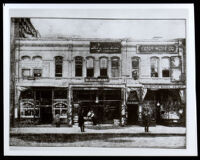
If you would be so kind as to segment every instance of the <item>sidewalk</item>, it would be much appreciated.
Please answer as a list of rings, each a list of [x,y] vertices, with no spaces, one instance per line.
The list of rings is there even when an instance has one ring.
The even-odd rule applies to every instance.
[[[152,127],[149,128],[150,133],[145,133],[144,131],[144,127],[136,125],[120,127],[119,126],[107,125],[101,125],[97,126],[86,126],[85,128],[85,132],[81,133],[80,130],[80,128],[76,126],[70,127],[62,127],[62,126],[58,128],[54,127],[39,127],[19,128],[11,128],[10,133],[11,135],[26,134],[64,134],[68,135],[73,134],[123,134],[142,135],[146,134],[153,135],[182,135],[182,136],[186,135],[186,128],[184,127],[173,127],[163,126],[159,125]]]

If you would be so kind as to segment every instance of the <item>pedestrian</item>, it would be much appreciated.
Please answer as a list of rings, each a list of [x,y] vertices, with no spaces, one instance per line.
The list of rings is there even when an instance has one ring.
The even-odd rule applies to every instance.
[[[55,119],[56,127],[60,127],[60,114],[56,114]]]
[[[90,110],[87,115],[90,119],[91,117],[91,119],[93,123],[93,125],[96,125],[96,117],[93,110]]]
[[[143,117],[144,128],[145,132],[149,132],[149,127],[151,119],[150,115],[151,117],[149,108],[144,108],[143,114],[142,118]]]
[[[78,123],[82,133],[83,131],[84,133],[84,119],[83,110],[80,110],[80,112],[78,118]]]

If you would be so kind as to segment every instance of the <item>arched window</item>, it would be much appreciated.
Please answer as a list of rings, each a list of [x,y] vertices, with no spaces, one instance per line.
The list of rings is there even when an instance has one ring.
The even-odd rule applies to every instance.
[[[59,56],[55,57],[55,77],[62,77],[62,73],[63,63],[63,57]]]
[[[21,60],[25,61],[29,61],[30,60],[30,56],[23,56],[22,55]]]
[[[151,77],[158,77],[159,63],[159,58],[157,57],[151,57]]]
[[[140,58],[138,57],[133,57],[132,60],[132,77],[135,81],[136,80],[139,78],[139,64]]]
[[[107,77],[107,71],[108,65],[107,58],[105,57],[101,57],[100,60],[100,77]]]
[[[83,58],[79,56],[77,57],[75,57],[75,76],[77,77],[81,77],[82,76],[82,72]]]
[[[40,56],[34,56],[32,59],[32,60],[37,61],[42,61],[42,57]]]
[[[88,57],[87,60],[87,66],[86,64],[87,70],[87,77],[94,77],[94,58],[92,57]]]
[[[161,60],[162,73],[162,77],[170,77],[170,61],[169,57],[163,57]]]
[[[119,77],[119,64],[120,66],[119,62],[119,58],[117,57],[112,57],[111,60],[111,67],[112,77]]]

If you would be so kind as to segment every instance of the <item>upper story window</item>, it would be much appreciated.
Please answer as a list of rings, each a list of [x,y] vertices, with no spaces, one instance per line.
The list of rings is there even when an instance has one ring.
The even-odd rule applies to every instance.
[[[34,77],[42,77],[42,69],[34,69],[33,72]]]
[[[100,57],[100,77],[108,77],[107,72],[108,65],[108,61],[106,57],[102,57],[101,59]]]
[[[158,77],[159,63],[159,58],[157,57],[151,57],[151,77]]]
[[[92,57],[88,57],[87,60],[87,77],[94,77],[94,58]]]
[[[81,77],[82,76],[82,72],[83,58],[81,57],[75,57],[75,76],[77,77]]]
[[[25,78],[29,77],[30,75],[30,69],[22,69],[22,77]]]
[[[162,77],[170,77],[170,61],[169,57],[163,57],[161,60],[162,73]]]
[[[111,69],[112,77],[119,77],[119,58],[118,57],[114,57],[112,58],[111,59]]]
[[[132,60],[132,77],[135,81],[136,80],[139,78],[139,64],[140,58],[138,57],[133,57]]]
[[[179,56],[175,56],[171,57],[171,75],[172,81],[180,81],[181,79],[182,72],[181,71],[181,60]]]
[[[63,64],[63,57],[59,56],[55,57],[55,77],[62,77],[62,70],[63,66],[62,68]]]

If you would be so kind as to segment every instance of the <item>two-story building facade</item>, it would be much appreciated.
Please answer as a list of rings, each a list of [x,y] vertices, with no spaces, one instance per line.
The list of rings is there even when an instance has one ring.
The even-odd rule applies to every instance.
[[[185,43],[183,39],[167,40],[142,40],[120,39],[102,39],[68,38],[56,39],[34,38],[26,39],[20,38],[15,41],[16,46],[15,53],[15,83],[15,102],[14,113],[15,121],[21,124],[54,124],[55,114],[59,114],[62,123],[71,126],[77,124],[78,108],[83,108],[85,117],[90,109],[94,110],[98,123],[114,123],[115,119],[119,121],[121,125],[132,124],[141,124],[142,120],[142,111],[144,106],[149,107],[151,111],[151,115],[153,124],[184,123],[185,119],[185,105],[186,107],[185,94],[186,89],[185,80]]]

